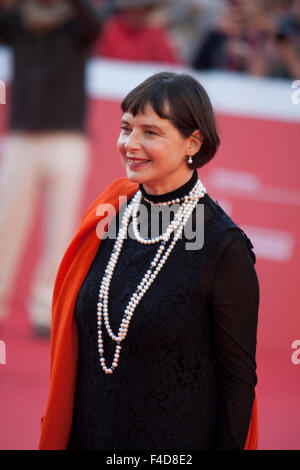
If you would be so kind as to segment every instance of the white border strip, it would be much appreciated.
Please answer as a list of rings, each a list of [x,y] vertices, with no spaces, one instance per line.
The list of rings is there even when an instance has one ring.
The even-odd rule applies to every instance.
[[[197,72],[191,69],[175,67],[159,64],[97,59],[90,59],[87,69],[87,79],[86,84],[88,92],[93,98],[116,101],[120,101],[133,88],[152,74],[164,70],[170,70],[189,73],[197,78],[203,85],[207,91],[217,112],[233,115],[292,122],[300,122],[300,102],[296,105],[292,100],[292,96],[295,91],[292,87],[293,80],[262,78],[224,72]],[[0,80],[9,81],[12,71],[12,58],[8,49],[0,46]],[[296,92],[300,97],[300,89]]]
[[[292,81],[286,80],[261,78],[224,72],[196,72],[192,69],[164,66],[160,64],[132,63],[127,62],[94,59],[89,63],[87,87],[92,97],[119,101],[133,88],[149,76],[159,71],[170,70],[189,73],[197,78],[203,85],[207,91],[217,112],[243,116],[295,122],[300,122],[300,104],[292,103],[292,96],[295,91],[292,87]]]

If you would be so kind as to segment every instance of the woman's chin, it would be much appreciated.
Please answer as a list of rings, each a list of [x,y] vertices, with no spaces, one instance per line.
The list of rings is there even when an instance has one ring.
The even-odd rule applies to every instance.
[[[135,183],[141,184],[145,182],[145,180],[147,180],[146,176],[141,174],[141,172],[136,172],[126,168],[126,172],[128,180]]]

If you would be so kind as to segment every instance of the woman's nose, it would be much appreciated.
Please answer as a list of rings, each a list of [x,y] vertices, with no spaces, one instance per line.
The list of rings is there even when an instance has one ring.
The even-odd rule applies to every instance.
[[[138,135],[133,131],[127,137],[126,141],[124,145],[125,149],[129,151],[132,150],[141,148],[140,147],[140,143]]]

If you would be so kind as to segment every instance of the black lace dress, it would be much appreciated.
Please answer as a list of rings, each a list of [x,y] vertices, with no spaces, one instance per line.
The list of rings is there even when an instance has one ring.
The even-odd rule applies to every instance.
[[[259,290],[258,279],[254,268],[255,258],[250,240],[207,193],[198,203],[204,205],[204,245],[200,250],[185,249],[186,237],[179,240],[163,268],[136,308],[121,350],[118,366],[112,374],[105,374],[100,366],[97,345],[97,303],[100,283],[115,241],[109,238],[103,240],[79,292],[75,310],[79,334],[79,368],[72,429],[68,449],[123,450],[186,450],[209,449],[243,449],[250,421],[256,381],[256,365],[255,361]],[[158,245],[144,245],[128,237],[125,241],[112,279],[108,306],[112,330],[116,335],[127,303],[154,257]],[[154,202],[169,200],[187,194],[198,180],[196,170],[189,182],[171,193],[159,196],[149,196],[140,185],[143,195]],[[103,329],[103,334],[106,365],[110,367],[115,349],[115,344]],[[143,199],[143,203],[149,211],[150,204]]]

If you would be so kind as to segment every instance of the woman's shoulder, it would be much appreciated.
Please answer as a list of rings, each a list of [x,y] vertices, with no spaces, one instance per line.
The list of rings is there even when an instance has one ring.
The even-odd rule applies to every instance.
[[[219,203],[218,200],[214,200],[208,193],[206,193],[204,199],[203,197],[203,202],[205,206],[205,210],[207,213],[208,222],[209,220],[225,217],[230,219],[230,217]]]
[[[233,220],[217,201],[214,201],[207,193],[204,200],[205,207],[204,212],[204,218],[207,236],[213,236],[218,238],[220,251],[221,252],[225,251],[230,246],[234,247],[238,245],[240,240],[240,245],[246,247],[251,257],[253,264],[256,262],[256,257],[254,251],[253,252],[254,247],[251,241],[245,232],[241,228],[237,222]]]
[[[214,233],[225,230],[227,228],[233,228],[237,226],[235,222],[216,200],[215,202],[207,192],[204,197],[199,202],[204,205],[204,224],[207,229],[211,229]]]
[[[138,184],[130,182],[127,177],[120,177],[112,182],[106,189],[102,192],[98,196],[85,212],[82,218],[82,222],[92,214],[94,214],[100,204],[111,204],[113,205],[118,204],[120,197],[126,197],[130,198],[138,189]]]
[[[95,202],[101,199],[108,199],[112,198],[116,196],[120,196],[124,195],[125,196],[132,193],[132,192],[136,192],[138,189],[138,185],[139,184],[130,182],[127,177],[121,177],[114,180],[98,197]]]

